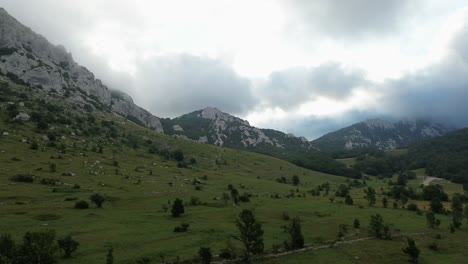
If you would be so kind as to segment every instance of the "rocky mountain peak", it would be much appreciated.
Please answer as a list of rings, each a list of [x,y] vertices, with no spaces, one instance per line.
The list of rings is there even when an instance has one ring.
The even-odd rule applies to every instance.
[[[119,95],[113,94],[100,80],[95,78],[94,74],[84,67],[76,63],[73,59],[71,53],[67,52],[64,46],[50,44],[46,38],[34,32],[29,28],[23,25],[1,8],[0,13],[0,74],[6,76],[14,82],[42,90],[55,92],[79,106],[95,109],[97,105],[101,105],[135,122],[158,131],[164,132],[159,119],[147,111],[134,104],[130,96],[123,93]]]
[[[218,120],[224,122],[238,122],[246,126],[250,126],[249,122],[240,118],[221,111],[219,109],[211,107],[207,107],[203,109],[202,109],[199,115],[199,117],[206,119],[214,120]]]
[[[404,120],[393,123],[382,119],[370,119],[330,133],[312,142],[322,150],[342,150],[366,147],[376,147],[385,150],[406,147],[411,144],[420,140],[442,135],[452,130],[444,125],[434,123],[426,120]]]
[[[363,122],[364,124],[370,128],[377,128],[388,129],[392,129],[394,128],[394,124],[388,121],[377,118],[373,119],[369,119]]]

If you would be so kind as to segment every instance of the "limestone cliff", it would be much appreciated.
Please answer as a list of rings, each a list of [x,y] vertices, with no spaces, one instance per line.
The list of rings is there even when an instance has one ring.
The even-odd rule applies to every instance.
[[[47,39],[23,25],[7,13],[4,9],[0,7],[0,73],[19,83],[25,84],[34,88],[57,92],[59,94],[65,95],[83,106],[91,101],[109,107],[113,111],[126,117],[132,117],[141,124],[158,131],[163,132],[162,126],[159,119],[147,111],[134,104],[132,99],[123,100],[119,98],[113,98],[109,89],[87,69],[74,61],[72,55],[61,45],[56,46],[49,43]]]

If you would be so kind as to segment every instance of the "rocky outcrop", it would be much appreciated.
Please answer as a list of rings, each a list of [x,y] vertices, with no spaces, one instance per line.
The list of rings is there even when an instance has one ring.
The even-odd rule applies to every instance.
[[[116,112],[124,116],[133,116],[143,125],[162,132],[162,127],[158,118],[141,108],[135,105],[131,99],[125,98],[113,100],[109,89],[87,69],[74,61],[71,54],[61,45],[56,46],[49,43],[47,39],[23,25],[7,13],[4,9],[0,7],[0,73],[19,83],[48,91],[54,91],[60,94],[66,94],[77,103],[83,105],[91,100],[111,108]]]
[[[144,109],[134,104],[130,96],[125,94],[125,96],[119,97],[112,97],[112,111],[116,112],[130,120],[134,122],[160,132],[163,132],[163,128],[161,123],[159,119]]]
[[[346,128],[333,132],[313,141],[313,143],[323,150],[347,150],[366,147],[376,147],[383,150],[387,150],[405,147],[420,140],[442,135],[452,130],[451,128],[425,120],[407,120],[395,122],[391,122],[380,119],[369,119]]]
[[[190,113],[171,120],[165,119],[164,124],[166,133],[178,136],[180,138],[187,138],[194,141],[202,143],[208,143],[220,146],[256,150],[261,150],[265,152],[280,150],[281,153],[293,150],[296,151],[303,151],[316,150],[308,140],[302,137],[297,137],[292,134],[286,134],[279,131],[265,129],[261,129],[251,126],[248,121],[221,111],[218,108],[209,107]]]

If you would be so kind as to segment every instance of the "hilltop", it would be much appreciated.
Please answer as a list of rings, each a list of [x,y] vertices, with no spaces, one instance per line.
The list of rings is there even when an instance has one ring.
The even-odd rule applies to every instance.
[[[371,119],[357,123],[345,128],[327,134],[313,141],[314,145],[323,150],[330,151],[350,150],[360,148],[375,147],[384,150],[388,150],[406,147],[411,144],[422,140],[442,135],[454,129],[443,125],[425,120],[403,120],[396,122],[391,122],[381,119]]]

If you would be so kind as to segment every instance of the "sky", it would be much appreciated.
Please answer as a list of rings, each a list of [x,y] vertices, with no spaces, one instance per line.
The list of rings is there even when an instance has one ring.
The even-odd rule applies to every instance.
[[[254,126],[275,129],[312,139],[345,126],[371,118],[384,118],[390,120],[424,118],[458,127],[468,127],[468,2],[464,0],[181,0],[88,0],[74,1],[52,0],[0,0],[0,5],[21,22],[46,38],[52,43],[64,45],[76,61],[89,69],[112,89],[119,89],[131,95],[136,103],[159,117],[174,117],[210,106],[246,119]]]

